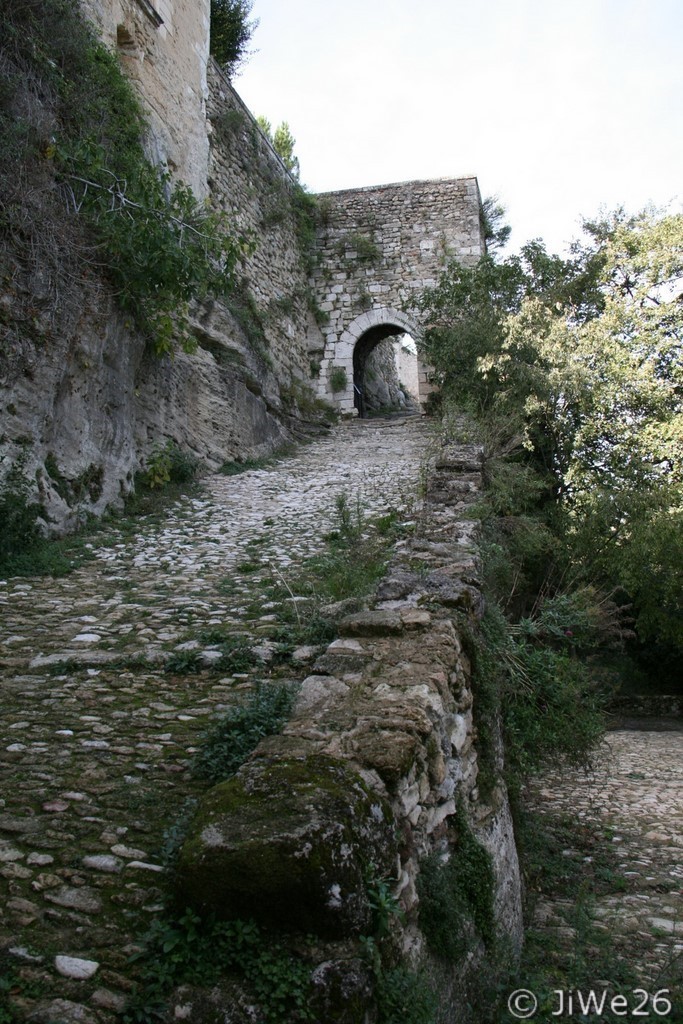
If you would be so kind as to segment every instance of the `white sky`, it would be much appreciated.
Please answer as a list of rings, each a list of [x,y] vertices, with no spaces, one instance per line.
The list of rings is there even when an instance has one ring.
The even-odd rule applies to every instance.
[[[513,229],[511,249],[540,236],[554,252],[579,233],[581,218],[596,216],[601,205],[638,210],[649,202],[681,210],[683,158],[683,0],[347,0],[255,0],[251,16],[261,20],[252,40],[256,52],[234,84],[254,114],[264,114],[274,126],[286,119],[296,140],[302,182],[315,192],[414,179],[477,175],[483,197],[498,193]]]

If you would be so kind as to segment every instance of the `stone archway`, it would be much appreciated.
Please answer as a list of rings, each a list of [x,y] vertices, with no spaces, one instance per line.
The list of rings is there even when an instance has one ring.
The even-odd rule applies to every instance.
[[[359,381],[363,371],[364,359],[380,341],[387,337],[408,334],[417,342],[421,335],[419,324],[409,315],[392,307],[381,307],[365,311],[354,319],[343,332],[327,358],[327,381],[345,381],[344,386],[328,387],[328,396],[332,397],[342,413],[349,415],[362,415],[362,397],[357,390],[363,386]],[[424,401],[430,389],[427,371],[418,359],[419,400]]]
[[[367,330],[356,343],[353,354],[353,373],[354,403],[359,417],[363,418],[383,413],[396,412],[413,408],[401,388],[396,356],[399,340],[407,335],[402,331],[398,331],[394,325],[378,325]]]

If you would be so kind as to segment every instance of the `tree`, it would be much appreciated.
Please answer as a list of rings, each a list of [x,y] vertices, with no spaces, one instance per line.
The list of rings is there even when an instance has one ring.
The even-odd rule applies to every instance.
[[[288,171],[298,180],[300,171],[299,162],[298,158],[294,154],[294,148],[296,141],[292,134],[288,123],[284,120],[275,130],[273,138],[274,148],[283,161]]]
[[[282,160],[289,173],[298,181],[300,172],[299,160],[294,154],[294,148],[296,141],[292,134],[288,123],[284,121],[279,124],[273,133],[271,122],[263,115],[259,115],[256,120],[260,128],[269,139],[275,150]]]
[[[508,242],[511,232],[511,226],[503,223],[506,212],[497,195],[485,198],[482,202],[482,220],[487,251],[491,253],[504,247]]]
[[[566,260],[548,253],[541,241],[535,240],[523,246],[519,254],[501,261],[489,252],[474,266],[464,266],[454,259],[448,263],[436,286],[424,292],[417,305],[426,328],[423,349],[428,363],[434,368],[443,391],[476,414],[490,413],[493,403],[501,404],[503,393],[509,393],[517,408],[521,408],[516,392],[510,391],[510,373],[516,373],[521,367],[504,360],[505,380],[497,374],[498,358],[503,353],[508,331],[508,318],[521,310],[524,301],[532,297],[542,297],[544,309],[571,306],[578,318],[586,319],[599,313],[603,299],[596,282],[600,264],[593,252]]]
[[[501,449],[516,451],[517,463],[547,482],[546,499],[554,506],[553,529],[574,573],[610,589],[621,588],[624,600],[632,601],[639,638],[683,650],[683,617],[676,575],[683,565],[683,267],[683,215],[658,216],[650,210],[628,219],[622,210],[586,225],[587,241],[575,247],[569,260],[549,255],[538,241],[527,244],[519,255],[497,263],[489,254],[473,269],[450,264],[437,286],[423,296],[421,307],[426,321],[425,356],[435,367],[445,390],[495,426]]]
[[[253,5],[253,0],[211,0],[210,15],[210,52],[230,78],[234,77],[251,54],[247,48],[255,30],[258,26],[258,20],[248,21]]]

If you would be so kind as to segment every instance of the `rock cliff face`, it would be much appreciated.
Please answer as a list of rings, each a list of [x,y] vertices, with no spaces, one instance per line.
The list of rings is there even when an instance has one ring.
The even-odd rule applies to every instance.
[[[371,412],[394,410],[409,410],[417,407],[417,402],[413,400],[399,379],[395,350],[400,342],[386,339],[373,348],[366,360],[362,377],[364,384],[364,401],[366,411]]]
[[[3,238],[0,253],[0,477],[21,457],[25,475],[36,482],[48,529],[59,532],[72,528],[86,512],[101,513],[106,506],[117,503],[132,488],[134,475],[168,440],[215,469],[224,461],[262,456],[320,419],[308,382],[307,335],[316,328],[308,307],[307,274],[291,201],[293,186],[278,158],[217,68],[213,67],[210,111],[217,126],[211,135],[212,202],[230,214],[233,230],[248,233],[254,247],[239,269],[239,285],[230,299],[195,304],[191,321],[197,352],[155,358],[121,313],[110,288],[79,256],[89,245],[47,178],[39,183],[46,197],[31,213],[55,240],[34,258],[27,260],[25,249],[10,236]]]
[[[26,451],[25,474],[35,478],[48,523],[59,531],[73,527],[85,511],[99,513],[131,491],[134,474],[157,447],[170,440],[215,470],[224,460],[264,455],[291,436],[285,420],[273,373],[251,351],[225,309],[199,309],[196,326],[201,345],[192,356],[181,352],[160,359],[146,352],[143,340],[129,329],[104,286],[95,282],[76,287],[46,334],[16,343],[4,353],[1,407],[2,453],[9,464]],[[28,303],[38,304],[34,293],[15,282],[14,293],[3,298],[8,320],[23,318]],[[78,310],[78,316],[69,316],[68,310]]]

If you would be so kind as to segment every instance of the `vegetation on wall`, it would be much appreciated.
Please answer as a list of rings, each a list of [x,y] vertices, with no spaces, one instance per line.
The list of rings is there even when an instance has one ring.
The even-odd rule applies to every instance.
[[[236,262],[250,244],[247,237],[232,235],[224,218],[199,203],[183,183],[174,184],[145,158],[142,142],[146,126],[139,104],[114,55],[97,41],[73,0],[28,0],[6,12],[0,51],[6,71],[0,103],[0,129],[4,143],[0,164],[0,181],[4,197],[0,227],[5,244],[34,272],[48,273],[50,266],[71,263],[80,277],[104,272],[121,307],[159,353],[170,351],[177,337],[188,347],[193,346],[186,322],[189,300],[211,293],[223,294],[231,290]]]
[[[419,923],[432,954],[453,963],[461,959],[478,938],[490,949],[495,941],[495,924],[493,906],[495,881],[491,856],[477,841],[468,824],[463,808],[459,804],[450,826],[452,837],[447,861],[437,852],[422,860],[417,881],[419,900]]]
[[[331,369],[329,377],[329,386],[334,394],[345,391],[347,389],[348,383],[346,369],[340,366],[336,366]]]
[[[343,235],[339,241],[337,247],[338,254],[347,259],[352,258],[352,252],[359,262],[369,264],[375,263],[380,259],[381,251],[378,245],[370,236],[357,232],[351,232]]]
[[[210,53],[222,67],[230,79],[237,74],[250,55],[248,47],[252,37],[259,23],[257,19],[249,21],[253,5],[253,0],[211,0],[210,15]]]

